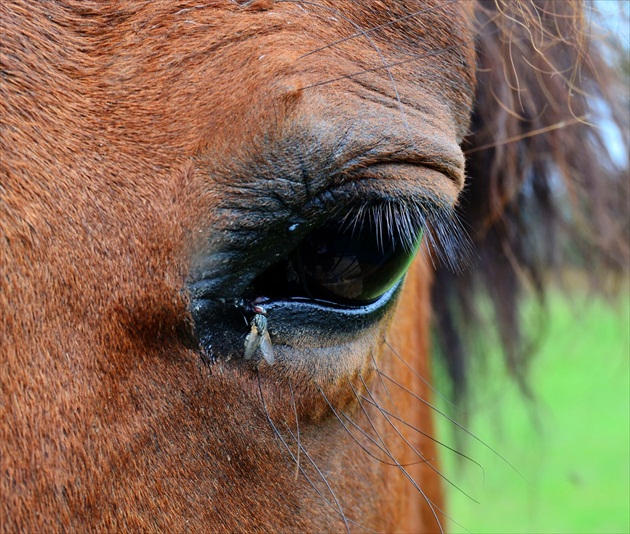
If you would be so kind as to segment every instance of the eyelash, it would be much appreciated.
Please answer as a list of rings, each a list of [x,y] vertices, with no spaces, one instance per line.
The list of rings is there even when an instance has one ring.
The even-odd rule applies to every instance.
[[[423,240],[428,248],[434,263],[444,264],[452,271],[458,273],[464,271],[469,267],[472,260],[473,249],[471,240],[464,228],[456,208],[437,204],[433,201],[422,201],[407,200],[402,201],[379,203],[365,203],[357,210],[346,215],[344,223],[352,228],[371,223],[381,235],[377,239],[383,240],[385,230],[391,240],[397,235],[406,251],[411,251],[417,248],[418,234],[423,233]]]
[[[446,259],[452,267],[460,268],[461,250],[466,248],[466,240],[456,217],[431,203],[391,201],[375,203],[364,202],[358,209],[353,209],[341,217],[334,217],[317,226],[282,258],[259,274],[250,284],[244,293],[246,300],[308,299],[343,306],[363,306],[376,301],[401,280],[420,246],[424,234],[428,235],[429,251],[436,252],[438,258]]]

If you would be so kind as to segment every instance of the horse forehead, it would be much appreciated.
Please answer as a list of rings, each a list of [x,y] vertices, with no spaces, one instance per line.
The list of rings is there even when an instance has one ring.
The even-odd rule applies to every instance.
[[[70,15],[63,27],[71,28],[81,51],[75,58],[99,63],[97,73],[107,72],[107,64],[117,69],[116,82],[147,76],[147,71],[156,72],[167,69],[177,73],[181,66],[191,66],[209,56],[213,59],[224,57],[231,59],[231,77],[226,70],[219,74],[239,84],[238,72],[252,68],[246,62],[251,51],[261,60],[270,49],[283,50],[306,66],[320,58],[347,52],[363,67],[378,75],[386,75],[389,66],[401,66],[400,72],[418,72],[429,63],[446,64],[441,73],[445,80],[457,73],[472,77],[474,69],[474,2],[431,0],[414,0],[403,3],[391,0],[369,0],[364,2],[343,1],[328,5],[320,2],[264,2],[264,9],[259,8],[260,2],[218,2],[200,5],[191,3],[166,6],[159,3],[149,3],[138,7],[131,3],[125,5],[127,10],[115,14],[110,7],[102,7],[91,13],[88,22]],[[195,77],[178,80],[171,76],[171,84],[197,84]],[[447,57],[455,50],[463,54],[456,62],[448,64]],[[393,55],[418,54],[415,58]],[[250,42],[255,51],[247,49]],[[271,39],[261,44],[260,39]]]
[[[45,64],[46,81],[39,88],[46,87],[50,94],[64,93],[65,108],[73,111],[64,128],[86,131],[86,125],[127,152],[135,149],[172,159],[172,153],[154,151],[176,144],[189,150],[207,133],[207,125],[221,119],[221,108],[255,109],[263,89],[274,92],[291,73],[299,76],[295,86],[311,88],[314,84],[324,93],[333,78],[343,78],[347,86],[356,72],[363,76],[358,82],[381,80],[375,91],[396,93],[400,87],[402,101],[418,101],[418,96],[404,82],[434,93],[452,107],[461,106],[459,139],[466,129],[474,80],[473,3],[435,0],[418,0],[402,3],[389,0],[372,0],[364,2],[340,2],[329,5],[317,2],[265,2],[263,6],[248,2],[180,3],[173,5],[159,3],[107,5],[96,8],[81,5],[67,10],[55,5],[51,14],[33,12],[33,35],[44,41],[39,48],[46,53],[31,54],[24,63]],[[51,40],[46,29],[52,26],[57,39]],[[38,81],[36,72],[28,77]]]

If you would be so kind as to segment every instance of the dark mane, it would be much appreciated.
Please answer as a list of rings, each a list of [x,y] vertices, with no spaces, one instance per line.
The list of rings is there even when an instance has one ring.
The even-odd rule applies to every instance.
[[[609,277],[626,271],[628,264],[628,167],[620,167],[608,151],[601,126],[605,116],[618,127],[626,144],[628,139],[627,87],[614,71],[614,50],[594,38],[593,14],[585,11],[581,3],[549,1],[517,2],[481,1],[477,13],[478,88],[471,130],[462,147],[467,155],[467,184],[460,201],[460,215],[475,245],[477,259],[475,267],[459,275],[440,267],[433,290],[434,319],[438,350],[444,356],[455,400],[465,395],[471,357],[483,357],[484,350],[476,351],[470,347],[483,346],[484,328],[479,307],[490,303],[492,322],[496,327],[508,368],[526,392],[527,351],[521,326],[519,306],[525,294],[533,292],[541,303],[552,280],[560,280],[568,267],[581,269],[593,288],[603,290]]]

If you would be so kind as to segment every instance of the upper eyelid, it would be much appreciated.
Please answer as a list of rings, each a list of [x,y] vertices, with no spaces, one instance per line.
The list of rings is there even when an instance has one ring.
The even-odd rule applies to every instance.
[[[420,128],[414,131],[413,138],[408,137],[406,130],[392,126],[376,133],[372,124],[356,122],[349,129],[325,124],[310,124],[296,131],[290,130],[277,137],[261,140],[236,160],[231,158],[227,160],[216,154],[201,155],[209,163],[213,175],[222,185],[255,195],[272,184],[284,184],[284,188],[273,187],[280,196],[285,188],[287,202],[297,199],[300,204],[330,188],[343,182],[346,177],[368,167],[384,164],[404,164],[421,166],[438,172],[445,176],[461,189],[464,179],[465,158],[458,144],[443,133],[430,132],[425,132]]]
[[[431,188],[409,181],[405,183],[394,180],[364,176],[355,180],[349,180],[339,186],[328,189],[313,198],[296,212],[287,211],[283,212],[259,206],[251,206],[257,201],[242,196],[229,208],[233,210],[230,216],[221,219],[238,221],[238,224],[215,228],[215,239],[211,249],[197,258],[198,268],[194,269],[189,282],[189,289],[194,296],[201,297],[216,290],[209,282],[215,279],[217,273],[229,267],[229,276],[216,278],[222,286],[230,276],[240,276],[239,266],[251,263],[270,266],[275,260],[272,251],[274,247],[284,253],[293,246],[297,246],[309,233],[330,218],[369,204],[373,205],[395,203],[403,208],[399,212],[404,213],[406,209],[419,211],[415,217],[417,229],[430,230],[426,239],[431,241],[439,258],[449,264],[456,265],[460,247],[467,251],[466,236],[458,222],[454,207],[454,200],[443,194],[443,187],[451,183],[436,171],[426,170],[428,177],[439,175],[434,181],[442,183],[438,186]],[[300,228],[289,237],[285,232],[294,224]],[[269,188],[263,188],[261,194],[269,194]]]

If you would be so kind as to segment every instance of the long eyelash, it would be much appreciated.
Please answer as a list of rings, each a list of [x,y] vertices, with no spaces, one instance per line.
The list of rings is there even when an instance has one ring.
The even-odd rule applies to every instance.
[[[465,271],[470,268],[474,261],[475,256],[472,241],[456,208],[449,211],[440,210],[431,214],[427,221],[426,242],[430,245],[428,251],[434,266],[441,264],[445,265],[448,269],[457,274]]]
[[[427,201],[409,201],[405,200],[382,203],[365,203],[356,210],[345,215],[341,223],[342,227],[355,229],[370,226],[377,232],[377,244],[381,251],[386,233],[390,240],[400,243],[405,251],[409,253],[415,251],[420,233],[424,233],[427,249],[434,265],[443,264],[457,274],[469,268],[473,257],[472,242],[465,229],[456,208],[446,208]]]

